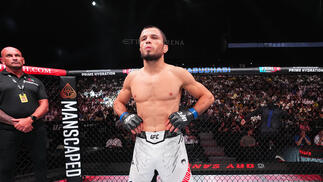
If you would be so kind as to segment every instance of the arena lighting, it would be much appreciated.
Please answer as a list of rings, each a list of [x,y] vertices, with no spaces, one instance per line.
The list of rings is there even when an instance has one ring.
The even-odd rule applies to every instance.
[[[92,1],[92,6],[96,6],[96,2],[94,1]]]

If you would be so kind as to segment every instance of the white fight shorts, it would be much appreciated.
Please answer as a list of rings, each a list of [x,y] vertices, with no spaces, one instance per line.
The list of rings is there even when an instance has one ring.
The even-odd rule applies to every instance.
[[[144,132],[138,135],[137,135],[133,154],[133,158],[131,164],[129,178],[129,182],[150,182],[154,175],[154,170],[157,169],[161,182],[192,182],[193,178],[189,167],[189,163],[184,141],[182,134],[177,134],[171,133],[167,131],[160,131],[158,132]]]

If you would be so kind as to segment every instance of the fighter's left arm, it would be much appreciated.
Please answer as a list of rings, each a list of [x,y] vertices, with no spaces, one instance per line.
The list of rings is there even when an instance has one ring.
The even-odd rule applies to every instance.
[[[181,88],[185,89],[190,94],[195,98],[198,99],[193,108],[191,108],[187,110],[180,111],[172,113],[168,118],[169,119],[167,123],[166,124],[167,130],[174,131],[176,132],[178,129],[182,129],[186,126],[194,119],[195,119],[206,110],[214,103],[214,97],[210,91],[204,86],[200,83],[196,81],[192,75],[186,70],[182,68],[179,67],[175,67],[175,69],[174,74],[178,76],[176,77],[181,80],[182,84]]]
[[[188,71],[184,69],[180,69],[180,72],[181,78],[183,82],[183,86],[182,86],[186,91],[195,98],[197,99],[197,101],[193,107],[198,113],[199,115],[201,114],[209,108],[214,102],[214,97],[212,93],[203,85],[194,79],[194,78]]]

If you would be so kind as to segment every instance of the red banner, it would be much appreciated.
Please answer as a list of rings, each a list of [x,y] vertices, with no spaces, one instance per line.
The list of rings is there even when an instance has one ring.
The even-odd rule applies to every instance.
[[[66,70],[60,69],[49,68],[39,67],[27,66],[23,66],[23,71],[27,74],[45,75],[47,75],[62,76],[66,76],[67,72]],[[5,65],[1,64],[0,65],[0,70],[1,72],[4,68],[5,70]]]
[[[247,169],[264,169],[265,167],[266,166],[262,163],[254,164],[256,163],[228,163],[224,164],[216,163],[212,164],[206,163],[200,163],[196,164],[189,164],[190,168],[194,171],[199,170],[221,170],[225,169],[230,170],[238,169],[236,170]]]

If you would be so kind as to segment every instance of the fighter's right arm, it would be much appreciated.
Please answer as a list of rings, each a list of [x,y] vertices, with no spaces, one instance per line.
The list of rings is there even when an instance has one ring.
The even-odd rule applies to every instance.
[[[14,118],[10,116],[4,112],[0,109],[0,122],[3,123],[11,125],[15,125],[14,124],[12,120]]]
[[[115,113],[119,116],[123,114],[123,113],[127,111],[126,106],[126,105],[129,101],[131,97],[131,88],[130,86],[132,78],[133,80],[134,74],[131,72],[126,78],[123,84],[123,88],[121,90],[119,94],[114,102],[113,107]]]
[[[131,90],[131,82],[136,73],[132,72],[126,77],[126,78],[124,82],[123,87],[120,92],[115,101],[114,102],[114,106],[113,104],[114,111],[120,118],[118,122],[120,122],[126,129],[130,131],[134,134],[139,133],[141,132],[142,124],[143,120],[136,114],[129,114],[127,111],[126,105],[129,101],[132,95]]]

